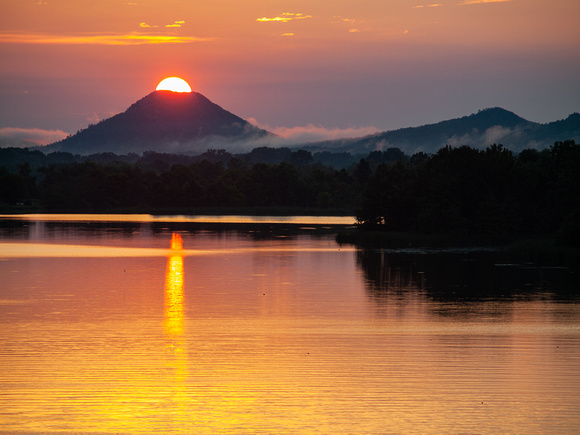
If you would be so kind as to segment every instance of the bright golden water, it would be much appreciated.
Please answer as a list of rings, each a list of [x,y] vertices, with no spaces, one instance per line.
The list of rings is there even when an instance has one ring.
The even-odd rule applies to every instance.
[[[378,254],[365,254],[335,244],[333,236],[306,229],[297,234],[179,229],[184,249],[169,249],[173,228],[153,228],[148,222],[126,227],[31,222],[0,228],[0,431],[10,432],[189,433],[265,433],[570,434],[580,432],[580,314],[577,298],[562,300],[553,287],[520,296],[463,299],[444,298],[433,283],[439,277],[420,262],[405,268]]]

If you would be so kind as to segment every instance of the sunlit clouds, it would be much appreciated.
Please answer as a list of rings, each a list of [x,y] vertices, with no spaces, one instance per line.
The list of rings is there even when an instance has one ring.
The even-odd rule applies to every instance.
[[[283,23],[295,20],[301,20],[311,18],[313,17],[311,15],[307,15],[300,13],[283,13],[279,16],[269,18],[267,17],[257,18],[256,21],[261,22],[283,22]]]
[[[126,34],[68,35],[38,34],[0,33],[0,43],[35,44],[70,45],[130,45],[167,44],[180,44],[207,41],[211,38],[200,38],[188,36],[164,35],[150,35],[134,33]]]
[[[174,23],[166,25],[165,27],[168,28],[178,28],[185,24],[185,21],[175,21]]]
[[[476,4],[495,3],[500,3],[509,2],[512,0],[464,0],[457,4],[460,5],[472,5]]]
[[[179,21],[174,21],[173,23],[164,25],[165,28],[181,28],[185,23],[184,19]],[[139,22],[139,27],[144,28],[159,28],[159,25],[151,25],[145,22],[141,22],[140,24]]]
[[[461,6],[466,5],[482,4],[489,3],[503,3],[513,1],[511,0],[464,0],[459,2],[455,4]],[[442,3],[435,3],[437,4],[419,5],[413,6],[414,9],[430,8],[434,8],[444,6]]]

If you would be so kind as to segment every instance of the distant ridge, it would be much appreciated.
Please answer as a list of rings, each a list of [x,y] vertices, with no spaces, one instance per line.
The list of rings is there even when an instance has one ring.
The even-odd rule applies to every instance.
[[[327,141],[323,143],[311,144],[308,148],[312,150],[329,149],[336,151],[356,153],[364,153],[376,150],[385,150],[389,148],[398,148],[407,154],[411,155],[418,152],[434,153],[446,145],[456,146],[467,145],[476,148],[484,148],[493,144],[501,144],[513,151],[518,152],[527,148],[543,149],[551,146],[557,141],[562,141],[570,139],[580,142],[580,114],[575,113],[563,120],[542,124],[528,121],[507,110],[498,107],[481,110],[471,115],[422,126],[405,128],[378,133],[347,142],[341,141],[334,141],[334,145]]]
[[[124,112],[90,126],[61,141],[39,148],[44,152],[61,151],[84,155],[108,152],[119,154],[135,153],[139,154],[149,150],[166,153],[200,154],[211,148],[235,152],[246,151],[263,146],[289,146],[294,149],[305,149],[313,152],[324,151],[349,153],[357,155],[396,147],[409,156],[417,152],[435,153],[446,145],[456,146],[467,145],[476,148],[484,148],[493,144],[500,144],[516,153],[526,148],[543,149],[552,146],[556,141],[573,140],[580,144],[580,113],[573,113],[565,119],[545,124],[531,122],[507,110],[498,107],[485,109],[471,115],[416,127],[411,127],[377,133],[368,136],[289,145],[287,141],[255,126],[215,104],[199,93],[176,93],[168,91],[155,91],[133,104]]]
[[[43,151],[61,151],[84,155],[105,152],[123,154],[132,152],[139,153],[150,150],[162,152],[183,152],[200,153],[205,151],[215,143],[223,148],[224,144],[263,138],[274,135],[253,125],[215,104],[201,94],[195,92],[187,93],[179,93],[168,91],[155,91],[128,107],[126,111],[104,120],[60,141],[43,147]]]

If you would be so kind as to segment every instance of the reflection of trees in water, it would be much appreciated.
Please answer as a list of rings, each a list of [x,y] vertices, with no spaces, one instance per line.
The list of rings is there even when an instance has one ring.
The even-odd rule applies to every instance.
[[[31,221],[20,219],[2,219],[0,223],[0,236],[7,238],[27,237],[32,238],[54,238],[76,236],[80,236],[100,239],[112,236],[120,236],[128,238],[134,238],[151,235],[165,237],[168,233],[177,232],[184,234],[193,235],[211,233],[212,237],[225,238],[250,238],[254,240],[274,240],[282,238],[295,239],[304,236],[318,238],[334,236],[338,230],[345,227],[341,225],[329,225],[311,224],[313,225],[254,223],[226,223],[170,222],[148,222],[68,221]]]
[[[273,240],[281,238],[296,238],[306,235],[309,237],[322,237],[335,236],[338,230],[345,227],[341,225],[326,225],[314,224],[310,225],[275,223],[209,223],[195,222],[177,223],[173,222],[169,223],[156,223],[151,224],[153,234],[164,234],[170,231],[177,231],[187,234],[211,233],[212,237],[225,238],[233,237],[250,238],[254,240]]]
[[[365,274],[366,291],[375,304],[376,312],[379,317],[393,318],[424,317],[425,312],[429,310],[428,304],[425,304],[426,296],[423,289],[423,275],[417,268],[410,256],[397,256],[371,250],[362,250],[357,252],[357,264],[361,267]]]
[[[371,295],[379,299],[385,295],[400,294],[411,291],[417,292],[421,290],[422,284],[422,278],[411,257],[409,256],[392,255],[388,253],[369,250],[362,250],[357,252],[357,262],[362,268],[365,273],[367,288]]]
[[[143,224],[139,222],[108,222],[88,221],[84,222],[66,221],[30,221],[23,219],[3,219],[0,223],[0,235],[3,237],[20,237],[27,235],[32,238],[41,235],[45,238],[61,238],[69,236],[78,236],[80,235],[97,239],[100,238],[105,238],[111,235],[127,237],[131,237],[143,228]]]
[[[376,301],[398,295],[413,293],[423,295],[435,302],[494,300],[503,299],[540,298],[577,299],[580,294],[578,284],[578,275],[569,269],[542,267],[530,264],[501,264],[497,253],[476,251],[461,253],[454,252],[424,253],[405,253],[374,250],[361,250],[357,256],[357,262],[364,272],[369,294]]]

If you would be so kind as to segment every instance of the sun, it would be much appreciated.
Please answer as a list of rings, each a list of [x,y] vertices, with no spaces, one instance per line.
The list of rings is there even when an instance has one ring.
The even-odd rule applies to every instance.
[[[180,78],[176,77],[169,77],[164,79],[157,85],[156,89],[157,91],[164,90],[173,91],[171,92],[187,93],[192,92],[191,88],[188,83],[184,80]]]

